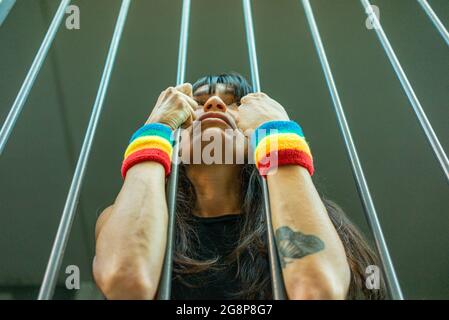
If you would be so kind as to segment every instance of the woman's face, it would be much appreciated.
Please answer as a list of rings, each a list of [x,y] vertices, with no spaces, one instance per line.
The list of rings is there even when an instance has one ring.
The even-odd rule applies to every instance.
[[[193,96],[198,105],[195,111],[196,120],[187,130],[189,139],[182,138],[181,146],[181,150],[190,150],[190,160],[193,161],[196,153],[197,164],[199,158],[197,153],[201,151],[201,163],[211,164],[211,162],[218,164],[229,164],[231,158],[233,163],[243,164],[237,159],[246,158],[246,139],[242,131],[238,129],[237,125],[238,121],[238,108],[240,104],[239,98],[235,96],[233,87],[225,84],[216,84],[214,92],[209,93],[209,85],[204,85],[198,88],[193,92]],[[187,160],[183,156],[183,161]]]

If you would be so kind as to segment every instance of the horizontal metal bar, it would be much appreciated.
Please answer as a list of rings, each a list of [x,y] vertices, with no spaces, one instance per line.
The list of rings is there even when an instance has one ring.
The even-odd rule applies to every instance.
[[[3,150],[25,103],[37,76],[47,55],[49,49],[57,32],[65,13],[66,8],[70,2],[70,0],[62,0],[56,12],[42,43],[35,57],[24,81],[14,102],[0,131],[0,155],[2,154]]]
[[[381,25],[379,20],[374,12],[370,3],[368,0],[360,0],[369,18],[372,19],[374,29],[391,63],[410,102],[427,139],[443,171],[445,178],[449,183],[449,160],[442,147],[439,140],[434,131],[406,75],[389,41]]]
[[[445,41],[448,46],[449,46],[449,33],[440,20],[429,4],[426,0],[417,0],[418,2],[429,17],[433,23],[436,28],[439,32]]]
[[[62,261],[77,207],[80,192],[90,153],[107,91],[121,37],[131,0],[123,0],[121,6],[112,38],[101,80],[88,125],[80,154],[72,180],[59,225],[46,270],[39,294],[38,299],[43,300],[51,299],[53,295]]]
[[[319,59],[321,63],[326,80],[332,99],[339,127],[344,140],[346,151],[349,157],[358,192],[362,202],[366,218],[373,234],[378,252],[382,263],[388,289],[392,299],[403,300],[403,296],[390,256],[379,221],[377,214],[368,186],[358,155],[343,108],[339,95],[319,32],[309,0],[302,0],[303,5],[307,19],[316,48]]]

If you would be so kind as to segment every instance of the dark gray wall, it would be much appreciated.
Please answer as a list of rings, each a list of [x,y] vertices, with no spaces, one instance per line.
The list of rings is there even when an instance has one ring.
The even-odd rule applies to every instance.
[[[312,5],[358,151],[404,293],[408,299],[449,298],[449,205],[448,186],[402,89],[373,31],[365,28],[365,15],[358,0],[313,0]],[[75,32],[61,27],[0,162],[0,298],[23,297],[34,298],[45,268],[93,104],[120,4],[119,0],[75,0],[81,11],[81,29]],[[91,279],[91,265],[94,249],[94,225],[98,211],[112,202],[121,185],[119,169],[123,150],[131,133],[146,119],[160,91],[175,82],[181,1],[152,0],[134,0],[131,6],[90,160],[74,225],[60,275],[63,281],[65,265],[78,264],[87,287]],[[320,191],[339,203],[359,226],[369,234],[327,88],[300,2],[293,0],[254,0],[253,10],[262,89],[282,104],[294,119],[301,123],[311,144],[316,164],[315,182]],[[415,0],[378,0],[382,24],[445,150],[449,151],[449,49]],[[193,0],[188,57],[187,80],[192,81],[204,74],[233,70],[249,75],[241,2],[237,0],[220,1]],[[56,0],[19,0],[0,29],[0,124],[4,121],[58,5]],[[449,27],[449,1],[431,0],[431,4],[445,25]],[[62,289],[56,296],[72,297]]]

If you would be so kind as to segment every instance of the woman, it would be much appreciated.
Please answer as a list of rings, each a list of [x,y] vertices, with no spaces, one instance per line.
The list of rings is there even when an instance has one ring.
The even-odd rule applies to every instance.
[[[260,175],[267,180],[270,197],[273,225],[288,299],[350,299],[359,298],[378,299],[383,297],[383,290],[368,290],[365,285],[365,269],[378,261],[363,237],[336,204],[320,196],[312,182],[313,167],[310,150],[304,142],[308,161],[286,162],[280,157],[278,167],[264,165],[256,160],[263,137],[248,139],[249,133],[268,125],[287,125],[294,129],[286,135],[304,141],[300,126],[289,120],[283,107],[263,93],[254,93],[245,79],[238,74],[230,73],[201,78],[193,86],[186,84],[163,91],[144,127],[134,134],[127,149],[122,169],[124,183],[113,205],[104,210],[97,221],[96,232],[96,254],[93,264],[94,278],[99,288],[108,299],[155,299],[166,247],[167,215],[165,184],[170,167],[161,155],[166,143],[159,137],[154,138],[154,130],[172,130],[184,128],[181,145],[183,163],[180,167],[176,214],[176,233],[172,295],[172,299],[272,299],[267,252],[267,243]],[[162,144],[159,150],[149,152],[146,158],[134,157],[142,148],[142,141],[153,146]],[[242,151],[257,140],[255,155],[257,166],[251,163],[252,151],[244,153],[244,163],[237,161]],[[218,142],[220,146],[211,152],[210,144]]]

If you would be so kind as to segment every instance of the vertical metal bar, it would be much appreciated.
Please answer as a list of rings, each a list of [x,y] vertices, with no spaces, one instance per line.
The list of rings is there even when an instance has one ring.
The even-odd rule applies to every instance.
[[[168,183],[167,199],[168,205],[168,219],[167,242],[164,260],[164,265],[159,286],[158,295],[158,300],[169,300],[171,296],[171,290],[173,263],[173,258],[175,234],[176,202],[178,178],[179,152],[180,131],[179,129],[175,131],[175,144],[173,149],[172,162],[172,168]],[[178,58],[177,77],[176,84],[179,85],[183,83],[185,78],[185,74],[188,42],[188,33],[190,14],[190,0],[183,0],[180,35]]]
[[[361,0],[362,5],[363,5],[368,16],[373,22],[374,29],[391,63],[410,102],[427,139],[431,146],[436,157],[439,162],[447,181],[449,182],[449,161],[421,105],[404,71],[381,25],[379,20],[374,12],[370,3],[368,0]]]
[[[72,180],[69,192],[66,201],[50,256],[43,281],[40,290],[38,300],[46,300],[51,299],[53,295],[62,261],[75,214],[81,188],[91,149],[107,91],[116,56],[131,0],[122,0],[121,6],[112,38],[101,80],[88,125],[80,154]]]
[[[390,294],[393,299],[402,300],[403,298],[402,294],[384,237],[364,174],[350,130],[333,77],[319,32],[309,0],[302,0],[303,5],[310,29],[323,70],[332,99],[339,126],[351,164],[352,171],[354,176],[358,191],[361,198],[366,218],[373,234],[378,252],[382,263],[388,289]]]
[[[436,14],[433,10],[429,3],[425,0],[417,0],[431,20],[436,28],[439,32],[445,41],[448,46],[449,46],[449,33]]]
[[[8,15],[10,11],[14,5],[15,4],[15,0],[0,0],[0,27]]]
[[[14,102],[0,131],[0,155],[2,154],[3,150],[25,103],[37,76],[47,55],[49,49],[57,32],[65,13],[66,8],[70,2],[70,0],[62,0],[56,12],[47,32],[41,45],[35,57],[24,81]]]
[[[246,0],[243,0],[243,4],[245,24],[247,44],[248,48],[248,52],[250,63],[250,69],[253,89],[256,93],[261,91],[260,80],[259,76],[257,55],[255,43],[255,38],[254,33],[252,16],[251,5],[250,1]]]
[[[268,249],[270,270],[273,295],[274,300],[282,300],[286,299],[285,289],[275,241],[273,231],[271,216],[271,210],[269,198],[269,192],[266,179],[261,178],[264,202],[265,216],[267,227],[267,231]],[[253,89],[257,92],[261,92],[258,67],[252,16],[250,0],[243,0],[243,7],[247,42],[252,82]]]
[[[180,37],[179,41],[178,58],[177,74],[176,85],[181,85],[185,80],[186,63],[187,57],[188,35],[189,30],[190,10],[190,6],[191,0],[183,0],[182,14],[181,18],[181,22]]]

